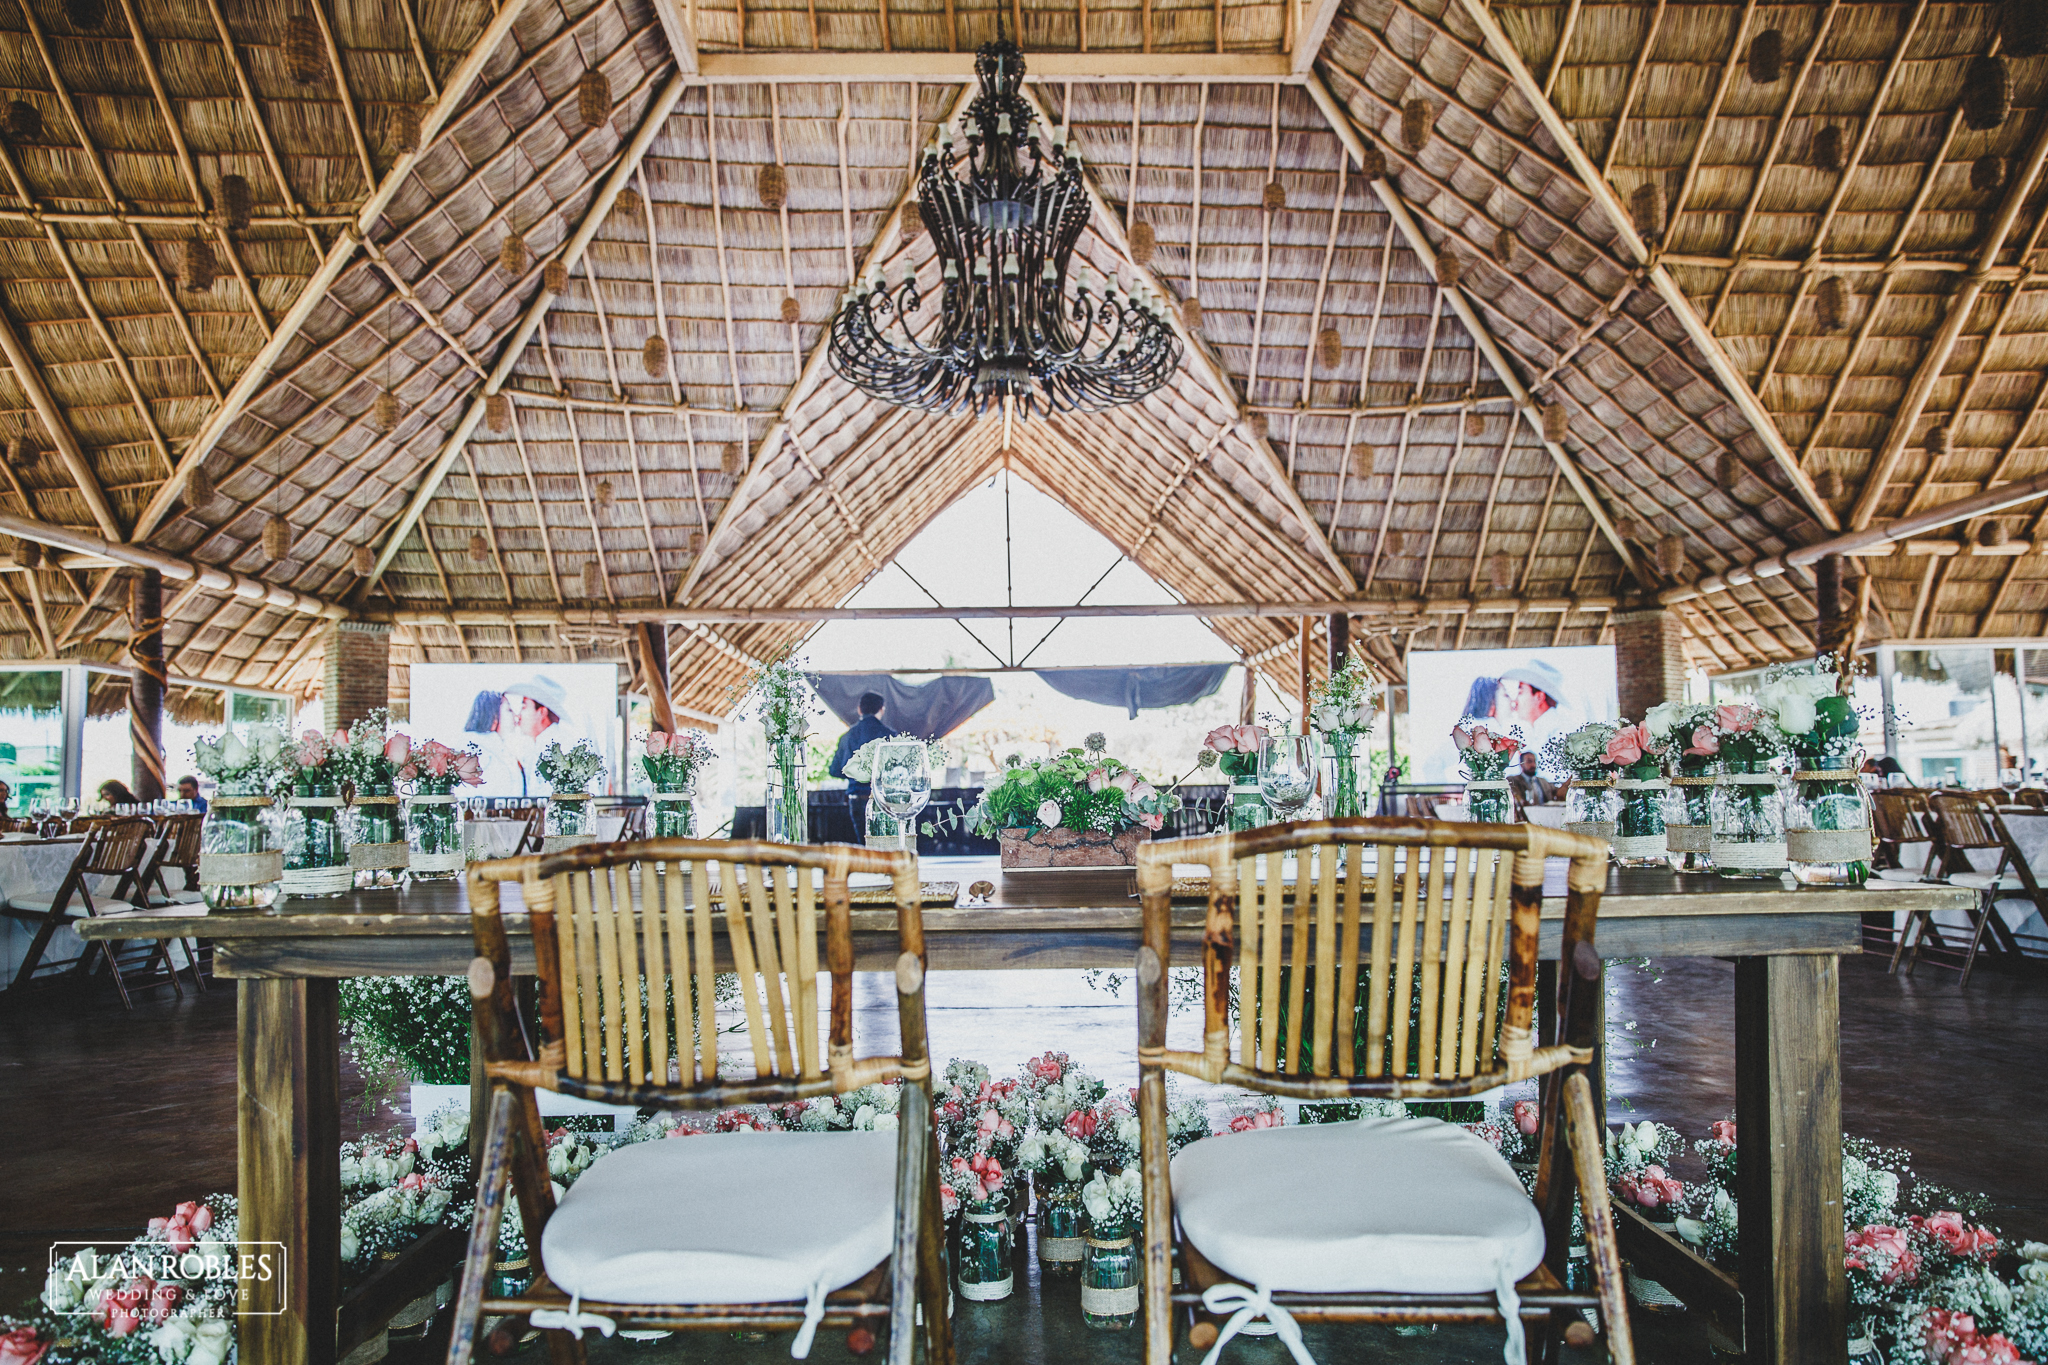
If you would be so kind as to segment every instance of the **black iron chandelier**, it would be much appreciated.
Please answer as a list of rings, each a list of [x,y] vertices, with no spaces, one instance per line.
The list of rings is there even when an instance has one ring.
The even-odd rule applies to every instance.
[[[1182,345],[1166,320],[1164,301],[1145,287],[1120,293],[1114,280],[1093,281],[1084,264],[1069,270],[1073,248],[1091,213],[1079,155],[1058,127],[1041,141],[1031,106],[1018,92],[1026,65],[1017,45],[1001,37],[981,47],[975,63],[981,91],[963,118],[924,150],[919,173],[919,213],[943,263],[937,321],[928,323],[914,263],[894,286],[877,273],[856,286],[832,322],[830,354],[836,373],[865,392],[892,404],[940,413],[985,413],[1001,405],[1009,416],[1101,410],[1137,401],[1159,388],[1178,366]]]

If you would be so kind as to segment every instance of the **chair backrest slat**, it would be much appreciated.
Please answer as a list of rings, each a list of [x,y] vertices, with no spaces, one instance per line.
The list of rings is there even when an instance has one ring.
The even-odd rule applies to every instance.
[[[1337,977],[1335,960],[1340,916],[1336,859],[1326,856],[1320,860],[1315,893],[1318,904],[1315,920],[1315,1002],[1311,1065],[1313,1075],[1324,1076],[1331,1074],[1333,1030],[1337,1014]]]
[[[746,1019],[749,1044],[753,1055],[757,1075],[770,1075],[773,1070],[757,983],[757,969],[744,907],[745,901],[735,866],[729,863],[722,866],[722,889],[729,941],[738,975],[741,999]]]
[[[748,901],[768,1020],[775,1068],[774,1074],[788,1076],[795,1074],[786,1011],[787,1006],[781,965],[783,956],[778,949],[776,912],[771,903],[769,882],[778,880],[773,868],[748,867]]]
[[[817,986],[818,964],[818,929],[816,909],[817,891],[812,878],[805,869],[796,877],[795,938],[796,949],[794,973],[797,990],[797,1027],[800,1046],[800,1074],[805,1079],[814,1079],[822,1074]]]
[[[1346,879],[1342,884],[1342,909],[1336,952],[1338,969],[1335,1001],[1353,1002],[1355,1007],[1360,946],[1361,912],[1363,873]],[[1356,1029],[1353,1008],[1348,1008],[1336,1015],[1336,1071],[1345,1075],[1356,1074]]]
[[[716,963],[712,927],[711,864],[708,859],[693,873],[698,891],[692,921],[692,952],[694,957],[698,1019],[697,1032],[697,1057],[702,1081],[707,1084],[717,1081],[719,1073],[715,990],[705,989],[701,983],[715,980]],[[685,862],[686,878],[691,877]]]

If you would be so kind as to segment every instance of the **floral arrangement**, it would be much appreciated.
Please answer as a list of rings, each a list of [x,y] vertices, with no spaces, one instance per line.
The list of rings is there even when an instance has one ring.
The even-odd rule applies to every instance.
[[[603,771],[602,756],[590,740],[582,739],[566,749],[558,742],[551,742],[542,749],[535,762],[535,771],[557,795],[587,794],[592,783]],[[465,778],[464,781],[473,782],[478,778]]]
[[[841,770],[848,779],[869,784],[875,780],[875,764],[882,745],[904,743],[902,736],[872,740],[864,744],[849,757]],[[944,769],[949,759],[949,748],[938,741],[929,741],[926,745],[927,765],[934,770]]]
[[[1466,1129],[1483,1138],[1513,1165],[1533,1165],[1539,1158],[1540,1106],[1536,1100],[1517,1100],[1509,1104],[1502,1104],[1493,1118],[1463,1125]]]
[[[1499,781],[1505,776],[1510,758],[1523,746],[1518,726],[1507,735],[1493,735],[1484,720],[1467,717],[1450,731],[1469,781]]]
[[[757,668],[742,685],[742,696],[753,703],[752,715],[761,720],[770,744],[799,744],[810,731],[812,718],[823,712],[814,704],[812,692],[802,666],[792,651],[786,651]]]
[[[1709,749],[1725,761],[1746,766],[1766,764],[1783,752],[1782,733],[1768,715],[1757,706],[1744,703],[1716,704],[1705,737],[1696,728],[1692,747]]]
[[[643,752],[640,762],[644,773],[657,792],[686,792],[691,790],[698,776],[716,755],[712,743],[702,731],[692,729],[679,732],[650,731],[642,740]]]
[[[1658,776],[1663,746],[1654,739],[1642,723],[1617,727],[1609,737],[1598,761],[1602,765],[1637,779],[1650,779]]]
[[[231,730],[211,739],[198,739],[193,746],[193,761],[200,771],[222,784],[240,784],[268,792],[288,783],[295,768],[286,754],[287,738],[282,730],[271,724],[250,725],[246,741]]]
[[[28,1323],[0,1319],[0,1360],[12,1365],[66,1365],[70,1362],[98,1361],[113,1365],[221,1365],[233,1353],[237,1255],[236,1200],[231,1196],[216,1195],[178,1205],[172,1216],[152,1218],[145,1233],[111,1255],[84,1248],[51,1268],[39,1299],[43,1313]]]
[[[1266,728],[1256,724],[1218,726],[1206,735],[1197,760],[1201,767],[1213,766],[1235,782],[1255,781],[1257,777],[1259,752],[1268,735]]]
[[[1137,1169],[1127,1169],[1111,1174],[1098,1170],[1083,1187],[1080,1197],[1089,1217],[1098,1230],[1113,1228],[1135,1229],[1142,1217],[1143,1205],[1142,1177]]]
[[[1647,710],[1641,723],[1657,750],[1682,759],[1711,760],[1718,750],[1711,723],[1716,708],[1708,704],[1680,701],[1659,703]]]
[[[431,739],[423,744],[409,747],[403,763],[396,765],[394,778],[400,782],[447,781],[454,785],[475,785],[482,781],[480,752],[472,745],[458,751]],[[399,734],[387,741],[386,755],[388,759],[397,742],[406,738]]]
[[[1104,1097],[1107,1088],[1103,1082],[1073,1062],[1066,1053],[1049,1052],[1028,1061],[1021,1068],[1023,1085],[1031,1099],[1034,1119],[1041,1125],[1058,1126],[1073,1110],[1091,1107]]]
[[[1068,1135],[1062,1130],[1050,1131],[1034,1130],[1025,1137],[1019,1146],[1017,1165],[1022,1169],[1042,1179],[1078,1183],[1086,1180],[1092,1169],[1092,1155],[1086,1143]]]
[[[377,707],[352,726],[336,732],[332,742],[334,765],[358,793],[374,791],[390,792],[396,783],[398,769],[409,761],[412,747],[407,737],[391,729],[388,710]]]
[[[1072,748],[1043,760],[1013,762],[967,815],[968,830],[990,836],[1003,829],[1024,829],[1031,834],[1059,828],[1114,833],[1138,824],[1156,832],[1180,800],[1172,791],[1162,791],[1140,773],[1097,749]]]
[[[469,1081],[472,1005],[466,977],[412,977],[366,976],[343,978],[339,984],[339,1018],[354,1064],[364,1077],[377,1078],[399,1072],[420,1084],[465,1084]]]
[[[1376,669],[1361,653],[1352,652],[1343,666],[1309,692],[1309,710],[1311,723],[1316,732],[1328,739],[1353,740],[1371,727],[1381,700],[1382,682]]]
[[[289,768],[291,784],[311,783],[336,784],[344,774],[346,731],[337,731],[332,739],[315,730],[305,730],[297,742],[289,745],[283,752],[284,766]]]
[[[1555,774],[1566,776],[1606,776],[1609,765],[1605,758],[1608,744],[1619,728],[1610,723],[1594,721],[1567,733],[1555,736],[1546,743],[1541,756],[1545,766]]]

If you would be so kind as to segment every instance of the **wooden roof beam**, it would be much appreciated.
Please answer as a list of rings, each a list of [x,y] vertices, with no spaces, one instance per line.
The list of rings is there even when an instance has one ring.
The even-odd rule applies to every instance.
[[[2048,158],[2048,123],[2044,123],[2029,146],[2023,166],[2012,176],[1997,213],[1976,256],[1976,271],[1959,281],[1949,301],[1946,316],[1909,383],[1849,519],[1854,530],[1868,528],[1899,465],[1910,437],[1987,284],[1982,272],[1995,264]]]
[[[1330,28],[1342,4],[1342,0],[1310,0],[1305,4],[1292,0],[1290,8],[1298,7],[1299,13],[1294,18],[1290,60],[1292,74],[1298,77],[1310,73],[1320,53]]]
[[[353,595],[356,601],[364,600],[382,577],[481,420],[488,396],[499,391],[557,295],[542,285],[507,338],[488,376],[474,395],[399,517],[389,526],[371,574],[361,579]],[[679,72],[670,77],[652,99],[633,136],[559,255],[564,266],[573,269],[679,100],[690,78]],[[507,0],[507,10],[518,8],[519,0]],[[462,83],[450,82],[450,92],[462,89]]]
[[[458,114],[471,104],[471,89],[526,8],[526,0],[506,0],[443,88],[440,97],[422,118],[416,152],[401,155],[357,212],[353,227],[337,239],[263,347],[252,358],[222,403],[179,457],[170,476],[159,487],[135,525],[134,539],[144,539],[168,516],[189,476],[207,457],[270,378],[273,369],[327,293],[353,259],[360,238],[368,233],[396,196],[417,163]]]
[[[74,432],[70,428],[65,413],[4,311],[0,311],[0,351],[5,357],[98,525],[111,539],[123,538],[121,527]]]
[[[914,51],[889,52],[701,53],[697,76],[708,84],[830,84],[844,81],[874,83],[919,81],[939,84],[974,83],[975,54]],[[1034,52],[1027,54],[1026,84],[1099,82],[1112,83],[1259,83],[1297,79],[1293,56],[1240,53]]]
[[[1594,164],[1482,0],[1459,0],[1462,9],[1482,34],[1487,51],[1501,66],[1528,102],[1631,258],[1646,270],[1652,286],[1703,357],[1707,365],[1812,514],[1828,530],[1840,530],[1840,522],[1804,472],[1777,425],[1727,351],[1668,269],[1656,259],[1634,227],[1630,213]]]
[[[1545,440],[1539,408],[1493,333],[1461,289],[1443,291],[1490,368],[1509,393],[1511,401],[1565,477],[1601,532],[1630,571],[1641,574],[1633,553],[1606,512],[1573,457],[1559,444]],[[1406,242],[1434,277],[1438,274],[1437,254],[1397,187],[1388,179],[1369,182]],[[1349,114],[1319,76],[1312,76],[1305,87],[1354,161],[1364,165],[1365,142]]]

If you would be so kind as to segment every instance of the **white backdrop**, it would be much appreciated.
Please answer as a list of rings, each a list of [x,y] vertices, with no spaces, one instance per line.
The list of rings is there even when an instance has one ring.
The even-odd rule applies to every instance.
[[[1450,730],[1474,708],[1490,719],[1489,729],[1504,734],[1519,725],[1525,746],[1539,749],[1548,738],[1594,720],[1614,721],[1618,706],[1615,653],[1611,645],[1547,648],[1410,652],[1408,656],[1409,735],[1415,752],[1409,780],[1429,783],[1456,782],[1462,776]],[[1538,715],[1530,695],[1538,686],[1558,704]]]
[[[605,770],[591,788],[596,792],[621,790],[622,733],[617,708],[617,665],[610,663],[558,664],[415,664],[411,668],[411,722],[399,728],[417,739],[434,739],[457,749],[474,742],[484,754],[484,785],[460,790],[457,795],[504,797],[548,794],[547,784],[531,772],[533,760],[549,742],[559,742],[566,748],[587,737],[604,757]],[[515,707],[505,706],[504,689],[525,682],[560,696],[559,722],[531,733],[516,726]]]

